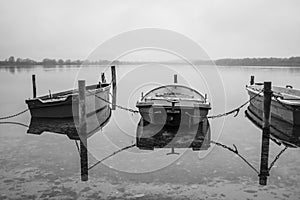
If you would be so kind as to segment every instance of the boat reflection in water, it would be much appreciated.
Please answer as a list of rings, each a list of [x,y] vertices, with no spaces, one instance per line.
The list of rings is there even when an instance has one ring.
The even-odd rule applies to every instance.
[[[203,150],[207,150],[210,146],[210,129],[209,125],[208,120],[204,120],[198,124],[195,124],[190,126],[186,125],[170,126],[166,124],[162,125],[153,124],[146,121],[142,117],[137,127],[136,145],[139,149],[146,150],[154,150],[154,148],[171,148],[172,150],[171,154],[177,154],[174,152],[174,148],[192,148],[193,151]]]
[[[295,148],[300,147],[300,126],[296,126],[281,120],[272,116],[271,119],[270,132],[270,136],[272,140],[278,144],[282,144],[286,146],[286,147],[290,147]],[[262,118],[263,114],[261,110],[256,109],[255,107],[249,106],[245,113],[246,113],[246,117],[258,127],[261,128],[263,123]]]
[[[78,127],[78,118],[74,118],[74,120],[72,117],[68,118],[38,118],[32,117],[31,120],[27,133],[40,135],[44,132],[50,132],[54,133],[67,135],[71,140],[78,140],[80,139],[78,135],[76,127]],[[87,116],[87,121],[86,119],[87,127],[87,137],[91,136],[98,131],[104,126],[106,125],[109,120],[111,116],[111,109],[108,105],[97,111],[88,115]]]

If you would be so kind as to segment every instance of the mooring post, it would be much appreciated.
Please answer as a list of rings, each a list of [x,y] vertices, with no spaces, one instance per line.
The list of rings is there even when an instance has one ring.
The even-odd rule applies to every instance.
[[[101,81],[102,83],[106,83],[106,80],[105,75],[102,71],[101,76]]]
[[[115,66],[111,66],[112,80],[112,88],[113,92],[112,99],[112,110],[115,110],[116,108],[116,100],[117,96],[116,98],[117,92],[116,77],[116,73]]]
[[[80,148],[80,153],[81,173],[81,180],[83,181],[87,181],[88,179],[88,161],[87,142],[87,133],[86,114],[86,102],[85,97],[86,99],[86,93],[85,80],[80,80],[78,81],[79,99],[79,128]]]
[[[174,83],[178,83],[177,76],[177,74],[174,74]]]
[[[36,83],[35,74],[32,75],[32,79],[33,93],[33,98],[36,98]]]
[[[250,79],[250,85],[253,85],[254,83],[254,76],[252,75]]]
[[[266,185],[267,183],[267,176],[269,176],[268,164],[269,150],[270,129],[270,121],[271,113],[270,115],[271,105],[271,97],[272,95],[271,82],[264,82],[264,93],[263,112],[263,130],[262,137],[261,156],[260,170],[259,179],[259,184],[262,185]]]

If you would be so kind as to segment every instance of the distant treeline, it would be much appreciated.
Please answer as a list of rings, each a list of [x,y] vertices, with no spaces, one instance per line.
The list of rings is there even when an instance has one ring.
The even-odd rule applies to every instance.
[[[215,61],[216,66],[217,65],[230,66],[300,66],[300,57],[292,57],[288,58],[253,58],[233,59],[220,59]]]
[[[26,59],[18,58],[15,59],[14,56],[10,56],[9,58],[4,60],[5,61],[0,61],[0,65],[74,65],[89,64],[93,65],[94,64],[103,65],[107,64],[111,64],[112,62],[108,60],[91,61],[85,60],[74,60],[66,59],[68,60],[58,59],[53,59],[45,58],[41,61],[37,61],[27,58]],[[115,63],[117,62],[119,61],[115,61]]]
[[[221,66],[300,66],[300,57],[291,57],[289,58],[252,58],[232,59],[228,58],[224,59],[219,59],[214,61],[204,60],[198,60],[193,62],[194,64],[201,65],[211,65],[215,64]],[[66,59],[68,60],[58,59],[59,60],[46,58],[41,61],[35,61],[28,58],[24,59],[20,58],[15,59],[13,55],[3,61],[0,61],[0,65],[58,65],[82,65],[80,64],[89,65],[107,65],[112,64],[112,61],[106,60],[91,61],[87,60],[74,60]],[[114,61],[113,64],[126,65],[132,65],[148,63],[152,63],[153,62],[133,61]],[[166,61],[164,62],[156,62],[154,63],[175,64],[183,64],[179,61]]]

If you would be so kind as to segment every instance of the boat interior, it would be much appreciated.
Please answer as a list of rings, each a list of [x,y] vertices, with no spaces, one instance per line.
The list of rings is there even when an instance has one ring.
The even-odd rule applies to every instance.
[[[202,103],[206,102],[206,98],[201,94],[195,90],[191,88],[185,86],[179,85],[166,85],[168,86],[163,86],[152,90],[142,97],[141,101],[158,100],[168,100],[172,101],[176,100],[181,101],[195,101],[202,102]]]

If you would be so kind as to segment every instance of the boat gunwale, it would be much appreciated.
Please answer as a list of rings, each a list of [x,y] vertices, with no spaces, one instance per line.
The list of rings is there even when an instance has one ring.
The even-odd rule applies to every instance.
[[[78,90],[76,89],[74,90],[69,90],[52,94],[52,98],[49,97],[49,95],[46,95],[30,99],[25,100],[26,103],[37,101],[44,105],[49,104],[59,103],[63,103],[69,99],[70,97],[74,98],[74,96],[78,96]],[[87,86],[86,89],[92,92],[87,93],[86,97],[87,96],[89,96],[97,94],[97,93],[106,91],[110,89],[111,88],[111,84],[109,82],[105,87],[88,89],[88,88],[95,87],[99,84],[91,85]],[[50,101],[52,99],[55,101]],[[60,96],[61,95],[63,96]]]
[[[194,92],[202,98],[205,99],[204,95],[196,90],[192,88],[182,85],[176,84],[168,84],[170,85],[166,85],[158,87],[155,88],[146,93],[141,99],[140,102],[145,101],[145,97],[150,94],[154,92],[156,90],[158,90],[162,88],[171,87],[180,87],[191,90],[193,92]]]
[[[174,109],[196,109],[200,108],[202,109],[206,109],[210,110],[211,108],[209,104],[207,104],[203,106],[194,106],[196,105],[190,106],[174,106]],[[152,104],[146,105],[148,104],[142,105],[143,104],[139,105],[137,104],[136,106],[139,108],[151,108],[149,107],[155,108],[159,108],[170,109],[168,108],[172,109],[172,106],[168,105],[150,105]]]
[[[272,99],[274,101],[278,101],[283,104],[293,106],[300,106],[300,101],[298,99],[292,100],[287,100],[283,98],[282,93],[274,91],[275,95],[275,97],[273,94]],[[255,93],[256,95],[263,96],[263,93],[259,93],[263,90],[258,90],[250,86],[246,86],[246,90],[249,92]],[[296,96],[294,95],[286,94],[289,96]],[[282,88],[284,87],[280,87],[274,86],[278,88]],[[297,101],[299,102],[294,102]]]

